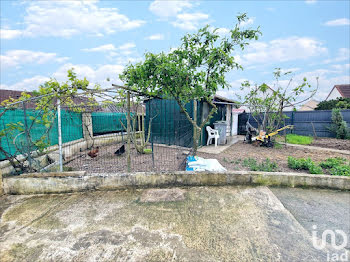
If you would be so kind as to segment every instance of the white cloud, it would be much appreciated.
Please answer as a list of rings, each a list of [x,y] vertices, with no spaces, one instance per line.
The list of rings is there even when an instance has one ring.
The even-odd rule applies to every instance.
[[[20,36],[21,36],[22,32],[19,30],[4,29],[0,29],[0,38],[3,39],[11,39],[16,38]]]
[[[135,43],[129,42],[130,43],[126,43],[120,46],[119,47],[120,50],[128,50],[136,47]]]
[[[338,51],[337,55],[333,58],[327,59],[322,62],[325,64],[336,62],[346,61],[350,61],[350,49],[348,48],[339,48]]]
[[[350,25],[350,19],[346,18],[341,18],[339,19],[331,20],[326,22],[325,25],[328,26],[345,26]]]
[[[189,1],[168,1],[156,0],[150,4],[149,9],[151,12],[158,16],[162,18],[166,18],[173,17],[175,16],[186,8],[190,8],[194,5]]]
[[[107,45],[103,45],[93,48],[88,48],[82,49],[82,51],[89,52],[108,52],[116,50],[116,47],[112,44],[105,44]]]
[[[246,21],[241,22],[240,25],[243,27],[250,25],[254,23],[255,19],[253,16],[252,18],[250,18]]]
[[[25,64],[42,64],[52,62],[59,62],[57,63],[63,62],[69,59],[68,57],[58,57],[56,53],[51,53],[39,52],[27,50],[10,50],[5,53],[5,54],[0,56],[0,59],[1,69],[7,69],[7,68],[19,66]]]
[[[114,8],[99,8],[96,1],[38,1],[30,2],[27,5],[23,23],[24,27],[23,31],[7,29],[2,34],[5,38],[10,39],[20,36],[31,37],[42,36],[69,37],[78,34],[88,34],[98,36],[102,36],[108,34],[112,34],[118,31],[124,31],[139,27],[145,23],[145,21],[139,20],[132,20],[125,15],[119,13],[118,9]]]
[[[314,4],[318,1],[316,0],[305,0],[305,3],[310,4]]]
[[[164,35],[162,34],[154,34],[152,35],[151,35],[145,38],[147,40],[164,40]]]
[[[319,77],[318,82],[319,86],[318,91],[315,96],[315,99],[321,101],[325,99],[333,87],[334,85],[341,84],[350,84],[350,78],[349,74],[342,74],[339,70],[320,69],[313,71],[299,74],[296,79],[300,79],[305,76],[313,87],[316,87],[317,85],[316,77]]]
[[[221,36],[224,36],[230,33],[230,29],[222,27],[223,28],[218,28],[216,29],[216,33]],[[211,28],[214,29],[216,28]]]
[[[52,76],[60,82],[63,82],[67,80],[67,71],[73,67],[76,73],[78,78],[82,78],[86,77],[92,85],[96,83],[101,84],[101,88],[106,88],[111,87],[111,83],[123,84],[119,79],[119,74],[123,71],[124,66],[116,64],[109,64],[94,68],[88,65],[80,64],[75,64],[67,63],[59,68]],[[49,77],[38,75],[31,78],[25,79],[17,83],[10,85],[1,84],[0,89],[21,90],[30,91],[37,90],[39,86],[49,80]],[[107,78],[110,78],[110,82],[106,81]]]
[[[59,81],[65,81],[67,77],[67,71],[73,67],[76,73],[78,78],[82,78],[86,77],[92,84],[98,83],[101,84],[102,88],[111,87],[111,83],[115,83],[117,80],[120,84],[119,78],[119,74],[123,71],[124,66],[116,64],[109,64],[94,68],[88,65],[80,64],[73,64],[69,63],[60,67],[52,76]],[[107,78],[110,78],[111,82],[106,81]]]
[[[242,55],[238,55],[236,58],[238,62],[244,65],[248,65],[260,63],[270,63],[283,62],[297,60],[304,60],[310,57],[320,56],[321,55],[327,53],[327,48],[324,47],[322,43],[312,38],[306,37],[298,37],[295,36],[291,37],[273,40],[267,43],[265,42],[255,42],[250,45],[246,48],[246,53]]]
[[[210,15],[198,12],[196,13],[185,13],[179,14],[175,17],[178,18],[173,22],[172,23],[174,26],[180,28],[184,30],[195,30],[204,22],[210,17],[208,16]]]
[[[334,64],[336,65],[331,65],[331,69],[332,68],[341,72],[345,71],[350,69],[350,64]]]
[[[117,47],[116,47],[112,44],[107,44],[92,48],[87,48],[81,49],[82,51],[89,52],[100,52],[107,53],[109,57],[113,57],[123,55],[125,56],[133,54],[135,52],[134,48],[136,47],[135,43],[131,42],[127,43],[126,43]]]
[[[12,85],[3,85],[5,84],[0,85],[0,89],[18,90],[23,91],[30,91],[37,90],[39,86],[49,80],[49,78],[44,76],[36,75],[38,76],[33,76],[35,77],[25,79]]]

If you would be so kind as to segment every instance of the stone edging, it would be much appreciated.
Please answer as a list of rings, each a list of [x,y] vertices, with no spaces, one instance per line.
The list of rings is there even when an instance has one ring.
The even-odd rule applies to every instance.
[[[162,187],[181,186],[211,186],[234,185],[258,185],[275,186],[298,187],[307,187],[324,188],[342,190],[350,190],[350,177],[340,177],[325,175],[316,175],[295,173],[275,172],[234,171],[218,173],[219,172],[194,172],[178,171],[176,172],[145,172],[114,174],[96,174],[86,175],[82,172],[76,172],[56,173],[51,175],[29,174],[25,176],[11,177],[3,178],[3,188],[5,194],[42,194],[79,192],[89,190],[112,190],[132,188]]]
[[[342,150],[330,148],[326,148],[314,146],[307,145],[291,144],[289,143],[279,142],[280,144],[292,147],[300,148],[304,149],[320,151],[332,152],[341,154],[350,155],[350,150]]]

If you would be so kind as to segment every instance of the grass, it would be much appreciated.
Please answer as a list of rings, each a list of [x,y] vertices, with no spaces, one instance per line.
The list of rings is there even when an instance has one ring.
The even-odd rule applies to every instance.
[[[312,143],[313,141],[313,137],[308,136],[304,136],[293,134],[287,134],[286,137],[287,143],[293,144],[308,145]]]

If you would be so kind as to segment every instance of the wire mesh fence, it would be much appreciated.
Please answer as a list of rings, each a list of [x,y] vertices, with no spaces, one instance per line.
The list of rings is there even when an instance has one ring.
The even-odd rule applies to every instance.
[[[90,173],[109,173],[135,171],[173,171],[185,169],[185,159],[192,142],[192,127],[174,101],[170,102],[160,99],[140,97],[132,93],[130,100],[132,105],[128,108],[126,103],[120,103],[125,97],[114,100],[104,101],[100,99],[92,106],[81,102],[67,106],[63,104],[58,110],[56,98],[46,102],[53,104],[49,111],[38,107],[39,98],[21,102],[14,106],[0,108],[0,133],[0,165],[7,168],[9,174],[18,174],[32,172],[43,172],[58,171],[61,157],[64,171],[81,170]],[[59,145],[60,136],[62,141],[61,152]],[[128,123],[128,112],[130,112],[130,120]]]

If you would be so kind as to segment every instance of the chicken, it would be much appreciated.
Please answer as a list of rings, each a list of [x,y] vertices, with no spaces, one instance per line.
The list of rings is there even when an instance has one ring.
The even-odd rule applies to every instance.
[[[88,156],[92,157],[90,158],[95,158],[97,155],[99,151],[99,147],[94,148],[96,149],[92,149],[89,153],[88,151]]]
[[[121,154],[125,153],[125,144],[124,144],[113,154],[118,155],[123,155]]]

